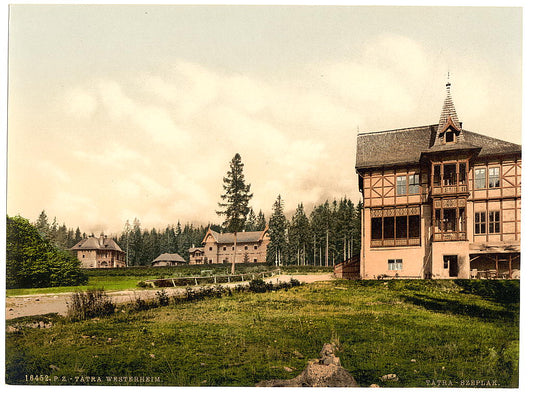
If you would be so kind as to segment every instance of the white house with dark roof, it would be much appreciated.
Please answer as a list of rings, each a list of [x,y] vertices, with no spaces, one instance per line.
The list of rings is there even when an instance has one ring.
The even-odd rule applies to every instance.
[[[234,233],[219,233],[209,228],[202,242],[205,247],[194,247],[189,250],[190,257],[189,264],[214,263],[228,263],[233,261],[234,251]],[[255,263],[262,263],[266,262],[267,247],[270,240],[266,229],[262,231],[246,232],[237,232],[237,244],[236,263],[242,263],[246,262]]]
[[[463,129],[456,112],[448,83],[446,96],[438,124],[359,134],[357,139],[356,170],[363,199],[362,240],[360,269],[362,278],[404,277],[427,278],[519,278],[520,265],[521,207],[521,146]]]
[[[104,268],[125,267],[125,253],[113,239],[102,234],[99,238],[92,236],[87,238],[79,242],[70,249],[76,252],[78,260],[82,263],[81,268]]]

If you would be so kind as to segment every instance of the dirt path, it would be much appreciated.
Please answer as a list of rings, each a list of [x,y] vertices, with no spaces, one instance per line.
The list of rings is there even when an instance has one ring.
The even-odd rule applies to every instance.
[[[59,294],[51,294],[33,295],[6,297],[6,319],[10,319],[19,317],[52,313],[57,313],[65,316],[67,309],[67,301],[70,299],[71,293],[63,293]],[[130,290],[124,291],[108,292],[114,303],[123,303],[132,301],[139,297],[148,299],[155,297],[156,289],[150,289],[148,290]],[[313,274],[311,275],[283,275],[275,276],[266,280],[268,282],[286,282],[293,278],[306,283],[310,283],[318,281],[328,281],[334,278],[332,274]],[[177,292],[184,292],[184,287],[166,289],[169,294]],[[232,283],[224,286],[234,287],[239,284],[244,284],[248,282],[240,282],[238,283]]]

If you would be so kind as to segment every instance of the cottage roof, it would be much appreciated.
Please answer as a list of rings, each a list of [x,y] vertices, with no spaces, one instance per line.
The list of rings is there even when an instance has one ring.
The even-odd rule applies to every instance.
[[[438,125],[423,126],[367,133],[360,133],[357,138],[356,167],[358,169],[381,167],[405,164],[419,164],[421,153],[467,149],[479,149],[478,157],[509,154],[521,154],[521,145],[516,144],[480,134],[464,130],[460,131],[464,135],[464,140],[455,144],[444,146],[433,144],[437,135]]]
[[[123,252],[119,245],[111,238],[103,235],[97,238],[93,236],[87,238],[79,242],[70,249],[72,250],[113,250]]]
[[[263,240],[268,229],[262,231],[244,232],[237,232],[237,243],[247,243],[258,242]],[[234,233],[220,233],[213,230],[209,229],[203,241],[205,243],[208,235],[211,234],[217,243],[222,244],[234,244]]]
[[[192,247],[188,249],[188,251],[189,253],[197,251],[203,252],[204,250],[204,248],[202,247]]]
[[[163,253],[153,260],[152,263],[161,262],[159,261],[172,262],[177,262],[186,263],[186,260],[178,254],[176,253],[173,254],[169,253]]]

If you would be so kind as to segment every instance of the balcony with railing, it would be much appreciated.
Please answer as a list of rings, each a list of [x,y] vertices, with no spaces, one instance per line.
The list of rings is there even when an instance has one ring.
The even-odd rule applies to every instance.
[[[466,218],[465,207],[458,207],[444,208],[447,205],[439,204],[438,206],[443,208],[439,208],[434,207],[433,222],[433,242],[446,241],[467,241],[466,226]]]
[[[452,163],[434,163],[432,169],[431,196],[457,195],[468,195],[469,191],[466,174],[467,174],[467,162],[454,162]]]

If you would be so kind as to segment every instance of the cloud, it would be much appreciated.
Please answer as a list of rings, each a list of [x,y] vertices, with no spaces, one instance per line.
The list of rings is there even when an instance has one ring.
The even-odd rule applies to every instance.
[[[97,100],[95,96],[89,92],[80,88],[74,88],[65,93],[65,103],[68,113],[72,115],[77,116],[81,118],[90,118],[95,112],[97,108]]]
[[[223,71],[180,60],[149,73],[144,71],[111,79],[96,79],[65,89],[62,109],[57,109],[65,125],[82,125],[71,129],[72,145],[63,157],[39,157],[40,177],[48,176],[51,190],[66,192],[49,193],[40,205],[53,208],[57,217],[75,225],[90,227],[98,225],[120,232],[126,219],[140,218],[143,226],[163,227],[178,220],[202,223],[222,221],[215,213],[222,191],[222,179],[234,154],[239,151],[244,161],[246,181],[252,184],[254,210],[269,213],[276,196],[281,194],[289,211],[302,201],[308,210],[323,200],[347,196],[355,200],[359,198],[354,168],[357,130],[377,130],[438,122],[443,99],[446,68],[438,53],[413,40],[397,35],[383,34],[368,42],[350,59],[326,61],[302,66],[295,75],[286,74],[284,79]],[[469,56],[456,55],[453,60],[457,68],[452,91],[461,120],[467,125],[487,125],[496,100],[502,110],[510,106],[497,96],[497,87],[490,84],[495,72]],[[50,145],[60,146],[64,141],[59,134],[47,137]],[[22,183],[40,182],[29,174]]]
[[[57,164],[53,163],[52,158],[49,160],[45,160],[39,163],[38,169],[40,176],[48,182],[62,187],[71,181],[71,178],[69,174]]]

